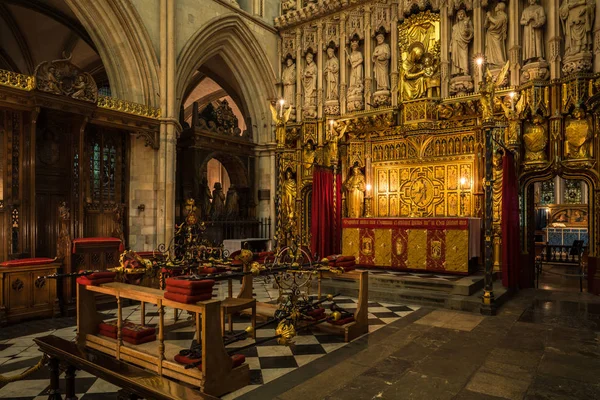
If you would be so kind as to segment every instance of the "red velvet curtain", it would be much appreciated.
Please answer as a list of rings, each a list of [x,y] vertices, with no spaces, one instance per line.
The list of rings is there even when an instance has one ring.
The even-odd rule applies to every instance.
[[[511,153],[506,152],[503,158],[502,210],[502,282],[504,287],[511,288],[517,288],[519,280],[520,228],[519,223],[519,213],[518,184],[515,166],[514,157]]]
[[[338,254],[340,250],[341,224],[341,191],[342,183],[340,174],[336,174],[336,205],[334,213],[334,199],[333,192],[334,184],[333,173],[331,169],[323,167],[314,167],[313,176],[313,181],[311,219],[311,250],[321,258],[333,254]]]

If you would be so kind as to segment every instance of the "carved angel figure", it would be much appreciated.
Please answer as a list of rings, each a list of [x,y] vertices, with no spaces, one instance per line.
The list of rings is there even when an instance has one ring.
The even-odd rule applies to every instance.
[[[508,61],[497,75],[495,79],[487,66],[486,67],[486,71],[483,82],[481,84],[479,92],[480,94],[480,100],[482,111],[482,117],[483,121],[489,121],[493,119],[493,110],[495,94],[496,90],[506,77],[508,73],[510,63]]]
[[[73,85],[72,88],[74,91],[72,95],[70,96],[76,99],[82,99],[86,97],[86,84],[85,79],[83,75],[78,75],[76,81]]]
[[[272,115],[272,119],[276,126],[276,140],[278,149],[285,147],[286,125],[290,117],[292,111],[292,107],[287,108],[284,112],[278,113],[276,109],[273,104],[270,104],[270,107]]]
[[[57,94],[62,94],[63,91],[60,87],[60,83],[56,76],[56,71],[54,67],[50,66],[47,73],[46,77],[47,79],[46,83],[47,85],[48,91]]]
[[[507,99],[507,101],[498,101],[503,110],[508,121],[508,126],[506,132],[506,142],[512,144],[516,143],[518,141],[520,132],[520,116],[524,108],[525,104],[525,96],[521,96],[515,105],[510,103],[515,101],[513,100]]]

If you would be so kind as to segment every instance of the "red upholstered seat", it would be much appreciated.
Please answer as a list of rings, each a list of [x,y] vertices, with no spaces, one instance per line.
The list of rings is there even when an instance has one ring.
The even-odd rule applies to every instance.
[[[193,280],[187,279],[187,276],[183,276],[179,278],[169,278],[165,281],[167,286],[174,286],[198,290],[203,289],[211,289],[215,284],[215,280]]]
[[[143,325],[134,323],[129,321],[123,321],[122,326],[122,335],[125,336],[131,337],[135,339],[140,339],[147,336],[155,335],[157,330],[153,327]],[[110,321],[104,321],[99,324],[99,330],[108,333],[115,334],[115,339],[118,329],[116,320],[112,320]]]
[[[92,237],[88,238],[77,238],[72,241],[72,251],[75,255],[76,249],[78,244],[90,244],[94,243],[119,244],[119,250],[120,252],[124,251],[124,246],[119,238],[109,237]]]
[[[26,259],[11,260],[0,263],[0,267],[15,267],[30,266],[43,265],[55,262],[55,259],[49,258],[24,258]]]
[[[181,364],[186,365],[194,363],[200,361],[200,359],[194,359],[178,354],[174,358],[175,361]],[[235,368],[241,365],[245,362],[245,356],[240,354],[235,354],[231,356],[232,362],[232,368]],[[199,364],[197,368],[201,370],[203,364]]]
[[[212,297],[212,293],[208,293],[192,296],[183,294],[168,292],[164,292],[164,298],[170,300],[175,301],[180,303],[191,304],[197,303],[197,302],[210,300]]]

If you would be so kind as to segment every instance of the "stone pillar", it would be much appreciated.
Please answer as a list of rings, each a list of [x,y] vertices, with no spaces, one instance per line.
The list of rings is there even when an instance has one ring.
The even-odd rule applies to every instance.
[[[364,20],[365,29],[364,38],[364,88],[365,110],[371,109],[371,103],[372,83],[373,79],[372,76],[373,72],[372,55],[371,14],[371,7],[365,4],[364,13],[365,11]]]
[[[324,61],[323,46],[323,23],[321,19],[317,22],[317,45],[315,50],[315,54],[318,74],[317,77],[317,118],[324,118],[323,106],[324,108],[324,102],[323,75]]]
[[[596,1],[596,5],[594,25],[593,32],[593,72],[595,73],[600,72],[600,2]]]
[[[301,41],[302,37],[301,29],[299,26],[296,30],[296,72],[297,76],[296,89],[296,121],[301,123],[302,117],[302,104],[303,106],[302,97],[302,76],[303,62]]]
[[[340,110],[340,115],[344,115],[346,112],[346,99],[348,83],[347,82],[347,71],[348,59],[347,55],[348,43],[348,38],[346,32],[346,27],[347,13],[341,13],[340,18],[340,28],[339,53],[340,75],[340,88],[339,92]]]
[[[157,205],[156,212],[156,236],[157,244],[169,242],[173,235],[175,219],[175,191],[176,169],[176,144],[177,136],[181,128],[177,118],[177,112],[175,70],[176,54],[175,25],[175,0],[161,0],[160,7],[160,60],[161,70],[160,77],[161,105],[162,115],[160,129],[160,147],[156,155],[155,165],[157,166],[155,188]]]
[[[440,40],[441,50],[440,54],[441,70],[441,97],[449,97],[449,92],[450,69],[449,54],[452,21],[451,18],[448,14],[448,7],[447,3],[444,3],[440,11]]]
[[[544,36],[548,43],[546,50],[546,56],[547,60],[550,64],[550,80],[561,78],[561,45],[564,40],[562,36],[558,11],[560,4],[560,0],[550,0],[545,8],[547,20],[545,25],[546,31],[546,35]]]
[[[510,78],[509,83],[511,86],[515,86],[519,85],[521,62],[520,53],[521,55],[521,30],[519,8],[519,1],[511,1],[508,5],[508,39],[507,46],[508,52],[507,56],[510,61]]]
[[[485,44],[484,39],[484,30],[483,26],[484,18],[483,19],[484,11],[481,6],[481,2],[478,1],[474,3],[472,21],[474,30],[473,45],[472,52],[469,57],[473,58],[477,54],[484,54],[484,48]],[[482,80],[482,76],[479,76],[476,66],[471,62],[470,69],[470,74],[473,78],[474,84],[474,91],[478,92],[479,88],[479,84]],[[481,70],[485,72],[485,69]]]
[[[391,95],[391,105],[395,108],[398,104],[399,93],[398,87],[399,83],[398,62],[398,34],[397,11],[397,4],[393,3],[391,6],[391,30],[390,35],[391,65],[391,77],[390,81]]]

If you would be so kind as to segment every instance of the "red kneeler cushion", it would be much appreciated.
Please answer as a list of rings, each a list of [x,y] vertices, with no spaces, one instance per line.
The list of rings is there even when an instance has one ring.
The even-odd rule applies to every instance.
[[[49,258],[24,258],[26,259],[21,259],[6,261],[0,263],[0,267],[13,267],[28,266],[32,266],[48,264],[55,262],[55,259]]]
[[[86,278],[90,280],[105,279],[109,279],[107,278],[114,279],[116,276],[116,272],[104,271],[102,272],[95,272],[91,274],[85,275]],[[86,272],[83,270],[79,272]]]
[[[351,316],[349,317],[335,321],[332,320],[326,321],[334,325],[344,325],[355,321],[354,316]]]
[[[338,262],[334,264],[335,267],[345,269],[343,270],[347,272],[353,270],[356,268],[356,264],[355,261],[347,261],[343,262]]]
[[[174,301],[187,304],[191,304],[196,303],[200,301],[204,301],[209,300],[213,297],[211,293],[194,296],[190,296],[181,294],[166,292],[164,294],[164,298]]]
[[[214,280],[197,280],[179,279],[187,277],[185,276],[178,278],[168,278],[166,281],[166,285],[168,286],[185,288],[195,290],[199,290],[206,289],[210,288],[212,291],[212,287],[216,284]]]
[[[208,290],[203,289],[201,290],[193,290],[191,289],[171,286],[167,286],[166,289],[167,292],[177,294],[181,294],[189,296],[196,296],[208,294],[212,294],[212,288]]]
[[[319,320],[324,318],[326,317],[325,310],[324,308],[316,308],[318,309],[314,309],[307,312],[307,315],[315,319],[315,320]]]
[[[156,329],[153,327],[146,326],[128,321],[124,321],[122,327],[122,335],[138,340],[144,337],[154,335],[156,334]],[[115,335],[116,339],[117,329],[117,323],[116,319],[111,321],[103,321],[99,326],[100,331],[108,332]]]
[[[86,276],[81,276],[76,279],[77,283],[82,285],[89,286],[95,286],[106,283],[111,283],[115,280],[111,278],[99,279],[90,279]]]
[[[77,244],[85,244],[102,242],[109,243],[115,243],[113,244],[119,243],[119,252],[123,252],[125,249],[123,244],[119,238],[107,237],[93,237],[89,238],[77,238],[72,241],[72,253],[75,254],[76,252],[76,248]]]
[[[217,273],[218,271],[218,269],[214,267],[199,267],[197,271],[200,274],[210,274]]]
[[[180,364],[186,365],[194,363],[200,361],[200,359],[194,359],[178,354],[174,356],[174,360]],[[232,368],[235,368],[241,365],[245,362],[245,356],[240,354],[235,354],[231,356],[232,362]],[[200,370],[202,369],[202,364],[200,364],[196,367]]]
[[[123,335],[122,338],[123,341],[132,344],[137,345],[146,343],[151,342],[156,340],[156,335],[151,335],[143,337],[139,339],[137,339]],[[117,333],[116,333],[100,330],[99,335],[112,338],[117,340]]]

